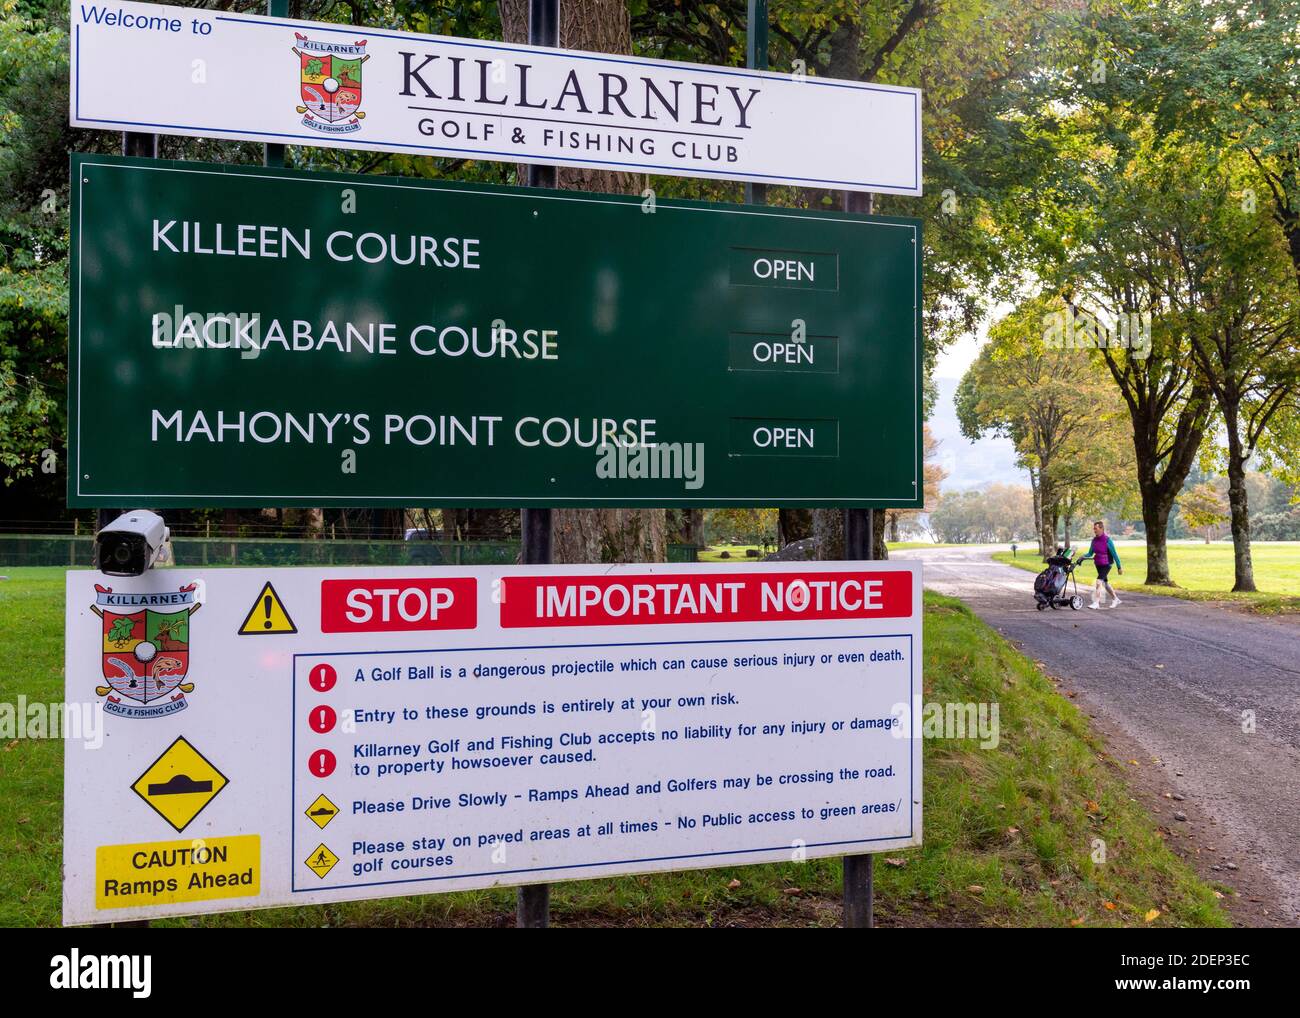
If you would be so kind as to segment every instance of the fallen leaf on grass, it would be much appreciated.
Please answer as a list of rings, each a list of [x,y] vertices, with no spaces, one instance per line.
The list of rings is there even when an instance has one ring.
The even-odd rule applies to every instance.
[[[1144,919],[1145,922],[1149,923],[1153,921],[1161,915],[1160,910],[1152,908],[1145,914]]]
[[[1077,927],[1082,925],[1085,921],[1085,917],[1078,917],[1070,920],[1070,925],[1073,927]]]
[[[885,864],[897,868],[903,868],[906,864],[906,859],[898,857],[887,857],[883,860]]]
[[[728,884],[727,887],[732,890],[739,888],[741,885],[741,880],[733,878]]]
[[[1111,901],[1105,901],[1104,906],[1107,910],[1114,911],[1118,908],[1115,903]]]
[[[977,884],[968,885],[967,891],[973,894],[982,894],[984,891],[984,887]]]
[[[1085,807],[1086,812],[1091,814],[1100,812],[1100,806],[1095,800],[1088,800]]]
[[[797,896],[803,893],[802,889],[798,887],[788,887],[783,889],[783,893],[789,896]]]

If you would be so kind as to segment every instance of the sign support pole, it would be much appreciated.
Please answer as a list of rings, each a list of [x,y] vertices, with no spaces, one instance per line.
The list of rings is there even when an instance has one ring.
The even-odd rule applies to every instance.
[[[869,854],[847,855],[843,858],[843,890],[844,912],[843,924],[845,928],[874,928],[874,878],[873,855]],[[872,560],[874,551],[874,510],[850,508],[844,511],[845,525],[845,558],[851,561]],[[847,191],[844,197],[845,212],[873,214],[874,196],[870,193]]]
[[[134,132],[122,132],[122,156],[134,157],[157,158],[158,152],[158,135],[154,134]],[[97,510],[96,534],[127,510],[124,509],[101,509]],[[111,924],[116,928],[147,928],[151,925],[149,919]],[[94,546],[92,542],[92,556],[94,553]]]
[[[769,22],[767,0],[748,0],[746,32],[746,68],[764,70],[768,69]],[[744,186],[744,203],[749,204],[766,204],[766,183],[746,182]]]
[[[552,562],[552,511],[548,508],[526,508],[521,511],[521,545],[523,565],[548,564]],[[520,886],[517,891],[516,928],[549,928],[549,908],[550,886],[544,883]],[[560,0],[529,0],[529,44],[555,47],[559,45]],[[528,187],[553,188],[557,185],[556,167],[530,164],[527,171]]]
[[[158,135],[135,132],[122,132],[122,156],[133,157],[158,158]],[[101,530],[119,516],[124,510],[110,508],[97,510],[96,532]]]
[[[872,854],[843,856],[843,924],[845,928],[874,928],[874,879]],[[850,508],[845,510],[845,558],[852,561],[873,559],[873,513],[872,509]]]
[[[281,144],[265,144],[264,149],[264,166],[271,167],[284,167],[285,146]],[[288,17],[288,0],[267,0],[267,15],[271,17]]]

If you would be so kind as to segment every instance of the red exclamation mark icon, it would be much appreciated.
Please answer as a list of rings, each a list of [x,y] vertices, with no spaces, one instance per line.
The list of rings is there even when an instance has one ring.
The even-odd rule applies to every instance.
[[[312,667],[309,673],[309,685],[318,692],[322,693],[327,692],[333,688],[337,680],[336,670],[330,665],[322,663]]]
[[[308,763],[308,768],[315,777],[324,778],[332,774],[336,766],[336,759],[333,753],[325,749],[320,749],[311,753]]]
[[[322,734],[330,732],[336,724],[337,716],[333,708],[327,705],[320,705],[311,709],[309,716],[309,725],[316,732]]]

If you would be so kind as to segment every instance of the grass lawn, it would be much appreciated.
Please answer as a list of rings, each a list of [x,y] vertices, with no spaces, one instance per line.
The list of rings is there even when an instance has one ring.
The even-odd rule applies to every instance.
[[[772,551],[770,547],[765,549],[758,545],[714,545],[699,549],[697,560],[701,562],[730,562],[761,561],[763,556]],[[758,551],[758,557],[747,556],[748,551]],[[722,552],[728,553],[729,558],[722,558]]]
[[[1116,542],[1116,549],[1126,571],[1122,577],[1112,570],[1110,582],[1118,589],[1176,596],[1193,600],[1221,601],[1228,600],[1241,602],[1253,611],[1268,614],[1300,611],[1300,542],[1256,542],[1251,545],[1257,593],[1230,593],[1234,578],[1233,549],[1231,543],[1171,542],[1168,547],[1170,573],[1177,587],[1149,586],[1144,583],[1146,573],[1145,544],[1141,542]],[[1027,555],[1023,548],[1015,559],[1007,552],[994,552],[993,559],[1034,572],[1042,571],[1043,564],[1030,548]],[[1091,584],[1096,577],[1093,568],[1086,562],[1078,572],[1080,585]]]
[[[756,545],[717,545],[699,549],[698,562],[760,561],[771,549],[764,549]],[[886,545],[889,550],[900,550],[924,548],[957,547],[951,544],[938,544],[926,541],[891,542]],[[751,549],[759,552],[759,558],[748,557],[746,553]],[[723,559],[721,555],[723,551],[729,552],[729,558]]]
[[[925,744],[925,845],[876,860],[876,910],[880,925],[1099,926],[1222,926],[1229,922],[1214,892],[1168,850],[1154,822],[1131,798],[1121,774],[1134,764],[1106,757],[1080,712],[1029,662],[956,600],[925,595],[924,701],[999,703],[1000,744],[985,751],[972,739],[930,739]],[[556,884],[551,898],[555,925],[610,926],[837,926],[841,867],[836,859]],[[62,753],[57,741],[10,739],[0,744],[0,926],[56,925],[60,920]],[[0,658],[0,702],[62,700],[63,580],[60,569],[0,569]],[[358,926],[507,925],[513,922],[513,889],[239,913],[164,922],[176,926]],[[1106,842],[1107,862],[1094,864],[1095,838]]]

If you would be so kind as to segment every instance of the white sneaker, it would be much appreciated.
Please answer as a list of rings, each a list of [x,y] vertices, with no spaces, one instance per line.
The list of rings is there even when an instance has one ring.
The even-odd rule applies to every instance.
[[[1122,602],[1118,597],[1114,597],[1110,606],[1111,609],[1118,607]]]
[[[1095,602],[1088,604],[1088,608],[1096,610],[1101,608],[1101,605]]]

